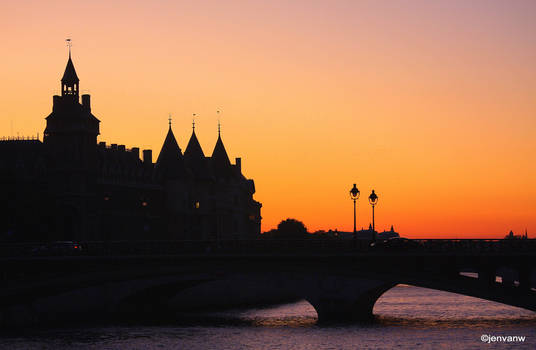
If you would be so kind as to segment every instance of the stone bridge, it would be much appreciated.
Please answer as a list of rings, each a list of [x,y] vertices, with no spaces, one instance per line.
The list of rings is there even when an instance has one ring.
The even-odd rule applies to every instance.
[[[498,241],[448,241],[426,240],[407,247],[373,249],[359,242],[332,243],[276,242],[150,242],[94,242],[85,244],[87,255],[38,257],[5,252],[1,259],[0,322],[5,325],[51,322],[74,319],[107,319],[111,317],[142,318],[172,318],[182,311],[260,304],[305,299],[315,308],[320,322],[366,321],[371,319],[374,304],[383,293],[398,284],[408,284],[476,297],[536,311],[536,251],[533,240],[517,243]]]

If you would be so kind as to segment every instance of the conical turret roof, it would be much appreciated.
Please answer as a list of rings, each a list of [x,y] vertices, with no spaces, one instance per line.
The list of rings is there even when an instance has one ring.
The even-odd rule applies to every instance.
[[[66,66],[64,74],[61,80],[62,82],[67,84],[70,83],[78,83],[79,79],[76,73],[73,62],[72,61],[71,56],[69,53],[69,58]]]
[[[186,159],[191,158],[200,158],[204,159],[205,157],[204,153],[199,142],[197,138],[194,130],[192,133],[191,137],[186,148],[184,155]]]
[[[220,135],[219,135],[211,158],[211,162],[214,173],[217,177],[229,177],[232,171],[231,164],[222,140]]]
[[[194,175],[198,179],[207,179],[211,178],[211,174],[208,166],[206,158],[199,142],[197,138],[194,130],[184,153],[184,157],[186,165],[190,168]]]
[[[159,179],[171,179],[184,177],[186,173],[183,157],[180,149],[170,126],[163,145],[156,162],[155,167],[155,172]]]

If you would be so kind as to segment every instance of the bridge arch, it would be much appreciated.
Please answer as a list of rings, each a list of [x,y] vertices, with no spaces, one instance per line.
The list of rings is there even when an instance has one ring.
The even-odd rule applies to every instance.
[[[317,313],[319,323],[344,322],[367,322],[373,320],[373,308],[378,299],[387,291],[397,285],[395,284],[387,283],[376,286],[364,291],[360,291],[353,295],[343,298],[339,297],[327,296],[309,297],[305,299],[312,305]]]

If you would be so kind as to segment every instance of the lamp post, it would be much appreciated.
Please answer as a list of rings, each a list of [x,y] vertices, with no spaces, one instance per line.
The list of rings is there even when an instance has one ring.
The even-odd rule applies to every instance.
[[[372,192],[368,198],[370,205],[371,203],[372,209],[372,226],[373,232],[372,231],[373,242],[375,239],[375,229],[374,212],[374,208],[378,201],[378,196],[376,195],[374,190],[372,190]]]
[[[353,231],[353,237],[355,241],[356,239],[356,200],[359,198],[360,192],[356,186],[356,184],[353,184],[353,188],[349,191],[350,197],[353,201],[354,208],[354,212]]]

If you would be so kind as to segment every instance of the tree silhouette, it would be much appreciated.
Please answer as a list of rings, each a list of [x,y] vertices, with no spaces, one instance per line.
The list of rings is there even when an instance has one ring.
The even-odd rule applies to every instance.
[[[285,239],[301,239],[307,237],[308,232],[306,226],[300,221],[290,218],[286,218],[288,219],[282,221],[278,224],[277,231],[277,237]]]
[[[277,229],[273,229],[269,231],[264,232],[262,236],[268,239],[302,239],[309,238],[313,235],[309,235],[306,226],[300,221],[292,218],[288,218],[283,220],[278,224]]]

